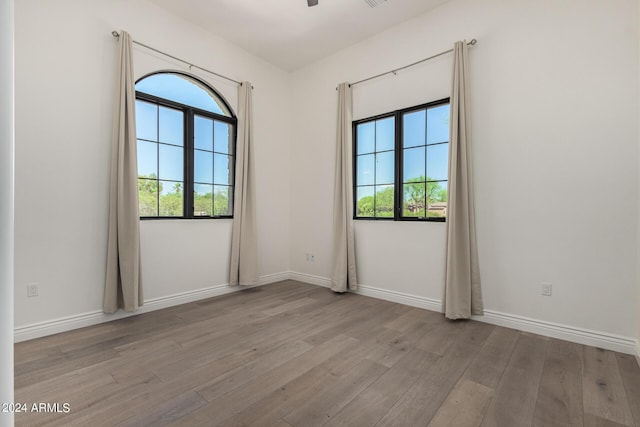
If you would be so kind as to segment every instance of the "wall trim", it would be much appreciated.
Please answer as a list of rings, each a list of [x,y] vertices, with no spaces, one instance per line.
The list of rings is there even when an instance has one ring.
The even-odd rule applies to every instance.
[[[230,287],[226,284],[223,284],[148,300],[136,313],[127,313],[120,311],[109,316],[99,310],[14,328],[14,341],[19,342],[77,329],[174,306],[239,291],[244,288]],[[578,343],[634,355],[640,365],[640,342],[627,337],[559,324],[486,309],[484,316],[475,316],[471,318],[478,321]],[[352,293],[442,313],[442,304],[440,300],[359,284],[359,289]],[[294,280],[326,288],[330,287],[331,281],[326,277],[291,271],[260,276],[258,286],[286,280]]]
[[[289,280],[290,278],[290,272],[288,271],[281,272],[267,275],[260,276],[259,279],[258,286],[274,283],[282,281]],[[226,286],[228,285],[223,285]]]
[[[246,288],[238,287],[229,287],[227,283],[151,299],[145,301],[143,306],[134,313],[119,311],[113,314],[105,314],[100,310],[59,318],[14,328],[14,342],[20,342],[59,333],[133,316],[183,304],[239,291]],[[278,273],[260,276],[258,286],[289,279],[289,272]]]
[[[485,310],[485,314],[481,316],[473,316],[472,319],[482,322],[568,341],[624,353],[637,356],[640,364],[640,343],[634,339],[613,334],[559,324],[491,310]],[[442,313],[442,300],[428,298],[401,292],[388,290],[365,285],[359,285],[358,290],[353,293],[361,295],[398,303]],[[330,281],[329,279],[300,273],[292,272],[291,279],[322,286]],[[306,276],[313,280],[305,280]]]
[[[628,354],[634,354],[636,351],[636,341],[631,338],[613,334],[581,328],[514,315],[491,310],[485,310],[484,316],[472,316],[472,319],[487,323],[533,333],[541,335],[573,342]]]
[[[427,298],[405,293],[378,288],[364,285],[359,285],[358,290],[353,292],[360,295],[371,297],[388,301],[398,303],[441,313],[442,302],[439,300]]]
[[[303,273],[292,271],[288,271],[288,279],[293,280],[324,287],[330,288],[331,284],[331,280],[329,278]]]

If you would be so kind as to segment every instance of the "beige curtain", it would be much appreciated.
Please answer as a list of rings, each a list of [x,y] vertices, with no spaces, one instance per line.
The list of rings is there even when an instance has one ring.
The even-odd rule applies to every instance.
[[[357,289],[357,282],[353,218],[352,155],[352,99],[351,88],[348,83],[341,83],[338,88],[338,109],[336,154],[334,192],[333,237],[333,270],[331,282],[331,289],[336,292],[344,292]]]
[[[444,308],[445,316],[451,319],[470,318],[472,314],[477,315],[483,314],[483,304],[481,291],[476,239],[473,182],[470,117],[470,96],[468,62],[468,51],[466,42],[458,41],[454,47],[454,62],[451,97],[448,187],[447,240]]]
[[[257,253],[257,235],[255,201],[255,189],[252,117],[252,84],[244,81],[239,87],[238,100],[238,130],[237,137],[234,205],[229,282],[229,286],[254,286],[258,284]]]
[[[132,42],[129,34],[122,30],[119,41],[118,76],[113,126],[108,239],[106,277],[103,309],[105,313],[113,313],[121,308],[128,312],[134,311],[143,304],[141,272],[140,241],[137,183],[137,157],[135,111],[135,82],[133,77]]]

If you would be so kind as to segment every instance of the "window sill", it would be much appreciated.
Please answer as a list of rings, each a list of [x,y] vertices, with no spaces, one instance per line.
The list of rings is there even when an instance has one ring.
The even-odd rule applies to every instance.
[[[211,217],[190,217],[192,218],[186,217],[140,217],[139,219],[142,221],[168,220],[208,220],[229,219],[233,219],[233,216],[215,216]]]

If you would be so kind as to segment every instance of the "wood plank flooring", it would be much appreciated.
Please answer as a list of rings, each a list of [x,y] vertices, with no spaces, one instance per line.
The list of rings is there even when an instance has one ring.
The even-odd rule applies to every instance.
[[[37,403],[69,403],[70,412],[29,412],[16,414],[16,426],[380,426],[489,426],[508,427],[531,426],[640,426],[640,370],[635,357],[472,321],[447,321],[441,314],[352,294],[337,295],[323,288],[292,281],[287,281],[22,343],[15,344],[16,402]]]

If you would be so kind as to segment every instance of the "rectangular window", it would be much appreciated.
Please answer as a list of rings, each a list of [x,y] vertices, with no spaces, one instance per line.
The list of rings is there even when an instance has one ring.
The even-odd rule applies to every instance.
[[[233,216],[233,196],[235,153],[235,121],[221,116],[163,100],[157,100],[139,93],[136,102],[136,122],[138,169],[138,192],[140,216],[146,218],[224,218]]]
[[[228,216],[232,214],[232,197],[231,188],[233,180],[233,149],[232,128],[230,124],[195,114],[194,137],[194,217]]]
[[[395,117],[391,116],[371,120],[357,125],[356,171],[357,216],[375,218],[393,218],[394,214],[395,150]]]
[[[148,102],[136,100],[137,122],[138,178],[138,187],[140,215],[144,217],[183,217],[184,160],[183,156],[184,138],[183,134],[184,115],[183,111]]]
[[[353,125],[354,143],[354,216],[357,219],[380,219],[444,221],[446,217],[449,132],[449,100],[445,99],[424,105],[413,107],[366,119],[355,121]]]

